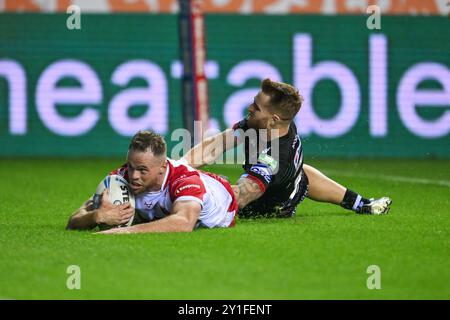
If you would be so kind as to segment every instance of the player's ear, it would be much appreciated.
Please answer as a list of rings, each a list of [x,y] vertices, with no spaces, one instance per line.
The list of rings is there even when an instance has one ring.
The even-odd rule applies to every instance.
[[[279,122],[280,121],[281,121],[280,117],[276,114],[273,114],[270,119],[271,123],[272,127],[273,126]]]
[[[164,161],[162,165],[161,165],[159,169],[159,173],[162,174],[164,173],[167,167],[167,161]]]

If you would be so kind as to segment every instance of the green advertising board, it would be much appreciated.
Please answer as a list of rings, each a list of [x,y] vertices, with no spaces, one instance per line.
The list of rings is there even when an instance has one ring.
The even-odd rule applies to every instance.
[[[365,16],[327,16],[207,15],[206,19],[207,73],[208,78],[211,125],[218,130],[229,127],[243,116],[262,79],[267,77],[294,84],[306,99],[296,121],[308,156],[365,157],[450,157],[450,45],[449,20],[444,17],[381,17],[381,29],[368,29]],[[131,135],[139,129],[151,129],[165,136],[170,149],[181,142],[172,136],[173,131],[183,127],[180,91],[181,66],[179,61],[177,16],[133,14],[101,15],[81,14],[81,29],[68,29],[66,23],[68,16],[63,14],[0,14],[0,156],[123,156]]]

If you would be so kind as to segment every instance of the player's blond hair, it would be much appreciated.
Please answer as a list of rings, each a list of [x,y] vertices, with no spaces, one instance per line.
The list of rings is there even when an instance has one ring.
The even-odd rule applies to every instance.
[[[303,101],[303,97],[295,87],[286,83],[272,81],[266,77],[261,83],[261,88],[262,92],[270,96],[270,103],[269,107],[270,111],[279,115],[282,120],[292,120],[300,109]]]
[[[167,149],[165,140],[162,136],[151,131],[141,130],[133,136],[129,145],[129,150],[133,150],[143,152],[147,151],[148,149],[156,156],[162,156],[166,154],[166,149]]]

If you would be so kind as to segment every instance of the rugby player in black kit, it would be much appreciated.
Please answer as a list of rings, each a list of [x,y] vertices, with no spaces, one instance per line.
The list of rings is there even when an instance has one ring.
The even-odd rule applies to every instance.
[[[332,203],[361,214],[388,214],[392,202],[389,197],[375,198],[368,199],[330,179],[313,167],[303,163],[303,153],[301,140],[293,120],[300,109],[303,99],[299,92],[291,85],[266,79],[261,82],[261,89],[248,109],[248,116],[230,128],[214,136],[207,138],[186,153],[182,159],[195,168],[211,163],[225,152],[244,142],[245,159],[244,172],[233,189],[237,197],[240,217],[263,216],[289,217],[294,215],[298,204],[306,197],[316,201]]]

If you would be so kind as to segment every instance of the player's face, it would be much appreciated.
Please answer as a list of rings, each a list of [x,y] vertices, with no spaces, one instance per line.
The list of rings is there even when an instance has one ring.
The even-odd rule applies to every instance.
[[[269,119],[271,119],[272,115],[268,110],[268,106],[270,102],[270,96],[266,95],[261,90],[255,97],[253,102],[248,108],[247,123],[249,127],[257,130],[260,129],[268,129]]]
[[[147,151],[143,152],[134,150],[129,150],[127,158],[127,162],[130,187],[135,195],[145,192],[160,190],[162,181],[164,177],[166,166],[165,157],[155,157],[151,152]]]

